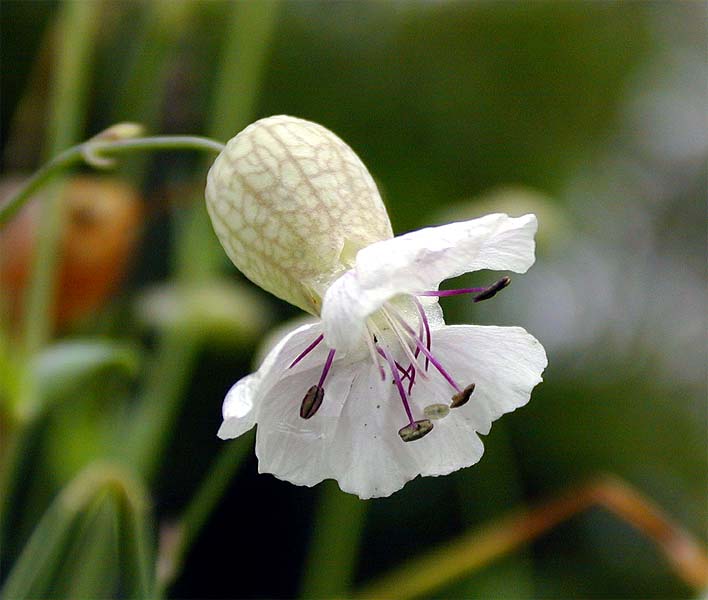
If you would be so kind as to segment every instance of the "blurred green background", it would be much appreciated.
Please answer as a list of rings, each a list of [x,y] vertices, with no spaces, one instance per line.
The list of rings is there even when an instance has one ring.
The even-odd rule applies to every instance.
[[[328,483],[313,489],[299,488],[258,473],[251,438],[226,444],[215,437],[225,390],[248,371],[265,332],[299,313],[249,284],[228,262],[208,224],[202,193],[210,157],[191,152],[143,154],[124,158],[104,178],[129,184],[141,193],[139,219],[123,224],[139,237],[124,250],[130,267],[105,298],[74,318],[29,329],[6,310],[0,348],[0,435],[4,477],[2,579],[25,582],[27,595],[78,597],[133,596],[151,588],[158,537],[162,569],[185,508],[194,528],[182,570],[161,577],[169,597],[277,597],[347,595],[358,586],[486,521],[606,471],[623,478],[706,544],[707,516],[706,302],[707,10],[705,2],[294,2],[98,1],[58,2],[2,0],[1,88],[2,178],[33,171],[52,155],[119,121],[140,121],[152,133],[194,133],[226,141],[255,118],[282,113],[314,120],[337,133],[360,155],[379,185],[396,232],[497,212],[539,215],[537,264],[494,301],[477,305],[458,297],[443,301],[448,321],[524,326],[546,346],[550,364],[529,405],[494,424],[480,464],[447,477],[414,480],[391,498],[364,502],[341,495]],[[672,598],[698,595],[676,575],[654,544],[620,519],[594,508],[553,529],[530,544],[437,590],[436,597]],[[61,207],[54,216],[38,214],[30,227],[51,238],[47,221],[72,222]],[[460,277],[460,285],[488,284],[490,273]],[[18,290],[5,281],[4,304],[15,302]],[[101,240],[119,235],[111,218]],[[72,232],[79,246],[90,237]]]

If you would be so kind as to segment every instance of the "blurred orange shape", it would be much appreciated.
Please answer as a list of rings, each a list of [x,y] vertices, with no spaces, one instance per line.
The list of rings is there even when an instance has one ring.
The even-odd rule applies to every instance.
[[[117,288],[125,273],[139,236],[143,215],[142,203],[138,194],[132,187],[117,179],[88,176],[77,176],[68,180],[62,191],[62,201],[66,207],[66,219],[59,246],[57,288],[53,307],[55,328],[61,328],[93,312],[103,305]],[[22,316],[25,294],[30,281],[30,276],[42,213],[41,193],[0,231],[0,301],[13,325],[18,324]],[[17,177],[9,177],[0,182],[0,202],[18,189],[24,180]]]

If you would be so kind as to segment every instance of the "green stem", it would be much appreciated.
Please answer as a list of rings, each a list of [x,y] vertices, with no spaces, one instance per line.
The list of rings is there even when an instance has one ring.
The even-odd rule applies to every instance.
[[[58,44],[55,78],[52,86],[48,135],[47,156],[53,156],[76,140],[83,126],[83,120],[91,64],[93,43],[102,3],[77,0],[67,0],[62,4],[58,18],[57,36]],[[38,243],[28,292],[23,335],[24,349],[29,355],[41,347],[49,335],[51,324],[51,306],[55,285],[55,265],[60,234],[63,226],[63,208],[57,187],[45,206],[39,225]]]
[[[248,3],[236,2],[229,5],[230,15],[225,38],[227,42],[217,74],[219,88],[214,93],[214,103],[222,105],[208,128],[212,131],[229,131],[231,127],[246,123],[252,115],[239,112],[251,110],[258,93],[259,74],[272,36],[264,34],[273,30],[277,14],[274,4],[269,2]],[[160,368],[150,371],[147,390],[132,421],[134,425],[130,435],[135,451],[131,456],[138,466],[149,477],[153,476],[163,454],[180,407],[183,389],[190,377],[197,359],[198,345],[179,331],[170,331],[162,338],[156,361]],[[202,203],[185,215],[188,221],[179,228],[175,248],[177,256],[175,268],[177,278],[183,283],[195,283],[213,275],[223,256]],[[237,90],[231,89],[233,79],[241,83]],[[225,85],[229,91],[228,95],[222,91]],[[215,247],[214,253],[203,249]],[[252,87],[245,87],[244,82],[250,83]],[[229,104],[227,97],[234,93]],[[237,43],[231,41],[235,36]]]
[[[111,108],[109,122],[135,121],[145,125],[150,132],[161,130],[160,110],[165,104],[169,77],[178,59],[180,44],[186,30],[195,20],[194,14],[199,8],[199,3],[189,0],[151,0],[141,4],[142,8],[138,13],[131,26],[133,34],[126,61],[122,65],[118,86],[119,90],[115,104]],[[149,164],[144,155],[127,160],[121,172],[124,177],[138,184],[144,180]]]
[[[366,503],[355,496],[342,492],[333,481],[326,481],[323,485],[313,536],[304,572],[304,578],[301,591],[301,598],[341,598],[349,596],[356,566],[356,559],[363,530],[366,508]]]
[[[235,134],[251,120],[259,93],[268,51],[278,18],[279,2],[232,2],[224,39],[224,46],[216,77],[217,86],[213,94],[211,116],[207,129],[209,135],[218,136]],[[252,445],[252,436],[245,437],[229,444],[219,457],[190,503],[180,522],[176,544],[170,549],[161,548],[161,557],[168,555],[167,565],[160,580],[162,593],[179,574],[184,558],[192,544]],[[193,282],[212,276],[223,257],[203,206],[195,206],[179,230],[176,245],[176,274],[182,281]],[[196,347],[185,352],[183,339],[167,338],[160,351],[171,364],[172,378],[186,377],[195,361]],[[152,433],[144,430],[144,436],[166,441],[165,422],[153,422]],[[167,411],[176,412],[179,408],[179,397],[153,397],[146,402],[160,402],[168,405]],[[193,256],[199,256],[201,260],[195,261]],[[182,361],[173,358],[180,355]]]
[[[191,545],[196,539],[231,482],[235,470],[250,452],[254,442],[254,430],[236,440],[230,441],[222,451],[204,479],[198,491],[190,501],[183,515],[172,529],[177,535],[165,537],[159,547],[158,597],[164,596],[167,588],[178,575]]]
[[[125,446],[128,463],[134,466],[148,481],[153,478],[158,468],[178,414],[175,408],[180,398],[184,396],[185,388],[189,382],[198,351],[198,342],[177,329],[171,329],[162,337],[155,362],[151,367],[144,395],[132,419],[133,425],[130,435],[131,443]]]
[[[258,2],[235,2],[231,5],[225,30],[224,45],[216,77],[217,84],[214,90],[206,130],[209,137],[229,137],[241,130],[252,120],[263,79],[266,61],[278,18],[280,2],[272,0],[262,0]],[[180,231],[179,242],[176,246],[176,270],[179,278],[191,280],[208,278],[217,270],[223,258],[223,251],[214,234],[207,213],[202,206],[195,206],[193,210],[186,213]]]
[[[12,196],[0,208],[0,226],[4,225],[35,193],[63,171],[82,162],[87,162],[91,165],[91,157],[116,156],[131,153],[137,150],[200,150],[216,152],[223,150],[224,145],[214,140],[198,136],[155,136],[123,140],[109,141],[90,140],[66,150],[55,157],[41,168]]]
[[[92,49],[101,3],[76,0],[67,0],[61,5],[57,18],[55,37],[57,58],[51,87],[46,152],[48,156],[53,156],[72,143],[78,137],[83,126],[83,119],[91,61]],[[58,243],[64,217],[58,189],[49,195],[39,223],[38,242],[26,298],[22,341],[19,348],[27,354],[33,354],[42,346],[49,335],[51,320],[50,308],[55,286],[55,265]],[[26,441],[26,429],[19,427],[13,434],[12,446],[3,466],[1,482],[3,495],[0,518],[0,543],[4,542],[7,515],[10,509],[10,498],[4,496],[5,492],[11,493],[13,478],[18,471]],[[23,366],[18,394],[32,396],[36,391],[28,369]],[[6,206],[0,208],[0,226]],[[8,201],[10,211],[15,205]]]

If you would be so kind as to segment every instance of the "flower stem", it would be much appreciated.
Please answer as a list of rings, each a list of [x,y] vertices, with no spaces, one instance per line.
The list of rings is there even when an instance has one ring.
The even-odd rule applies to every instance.
[[[321,498],[305,568],[300,597],[309,599],[326,598],[343,598],[349,596],[356,566],[356,559],[362,535],[367,504],[355,496],[341,492],[333,481],[327,481],[322,484]]]
[[[262,0],[257,2],[240,2],[226,3],[230,12],[224,16],[227,20],[224,32],[220,63],[215,77],[216,84],[212,94],[206,132],[209,137],[233,136],[247,125],[253,118],[264,74],[264,69],[279,16],[280,1]],[[205,279],[213,275],[223,259],[223,250],[214,234],[207,212],[201,204],[190,211],[184,211],[178,223],[178,242],[176,246],[175,268],[179,279]]]
[[[222,143],[205,137],[181,135],[172,135],[168,136],[154,136],[122,140],[108,141],[90,140],[70,148],[60,153],[42,167],[13,195],[0,207],[0,226],[4,225],[35,193],[63,171],[73,166],[87,161],[87,155],[106,157],[123,155],[138,151],[173,150],[200,150],[214,152],[219,152],[225,147]]]
[[[401,600],[429,596],[438,589],[482,568],[497,559],[533,540],[575,515],[595,505],[601,506],[622,520],[632,525],[661,549],[679,577],[690,586],[700,591],[708,585],[708,557],[700,544],[693,536],[676,524],[658,507],[622,480],[614,477],[604,476],[583,486],[571,488],[559,496],[528,510],[517,511],[490,523],[420,557],[412,560],[359,590],[357,598],[388,598]]]
[[[78,0],[68,0],[61,5],[57,22],[57,36],[58,44],[55,77],[52,83],[46,154],[52,157],[80,137],[83,124],[93,45],[101,3]],[[26,303],[26,311],[24,315],[23,338],[24,351],[31,354],[44,344],[49,335],[51,324],[51,306],[55,283],[55,266],[59,239],[63,225],[63,209],[57,188],[49,197],[39,223],[38,241]],[[2,224],[6,206],[0,212],[0,225]],[[10,201],[10,210],[15,205]]]
[[[100,3],[77,0],[67,0],[60,7],[57,17],[55,35],[57,57],[51,84],[46,150],[47,156],[52,156],[70,144],[78,137],[83,126],[83,117],[91,55]],[[45,342],[49,334],[51,323],[50,307],[54,289],[56,252],[63,219],[63,213],[58,188],[49,194],[39,224],[38,241],[27,294],[20,351],[26,354],[34,354]],[[20,479],[23,455],[29,436],[29,423],[13,423],[6,455],[1,458],[3,462],[0,472],[0,486],[2,493],[0,500],[0,546],[5,542],[7,519],[15,488]],[[31,403],[37,391],[25,360],[20,360],[19,384],[14,401]],[[0,225],[16,211],[26,199],[18,202],[12,199],[0,208]]]
[[[197,492],[192,498],[182,516],[175,525],[171,525],[161,538],[158,552],[157,597],[163,597],[167,588],[179,574],[188,550],[196,539],[231,482],[235,471],[252,449],[254,437],[254,430],[238,439],[229,442],[222,450],[207,474]]]
[[[258,92],[259,74],[271,38],[270,33],[278,16],[271,3],[235,3],[228,5],[231,12],[225,32],[226,45],[216,79],[220,83],[215,95],[212,123],[208,126],[209,132],[230,132],[246,123],[252,116],[239,111],[251,111]],[[133,421],[135,426],[128,436],[133,440],[131,460],[150,479],[158,467],[179,409],[185,386],[191,376],[199,350],[198,343],[177,331],[170,331],[161,339],[156,364],[160,367],[150,372],[146,391]],[[182,283],[195,283],[213,274],[222,260],[222,251],[212,252],[203,250],[217,243],[203,205],[198,205],[186,214],[188,221],[177,229],[175,275]],[[229,104],[224,88],[228,88],[234,94]],[[237,90],[231,88],[234,80],[240,83]],[[229,465],[233,472],[239,464],[235,462]],[[252,83],[253,87],[244,86],[244,82]]]

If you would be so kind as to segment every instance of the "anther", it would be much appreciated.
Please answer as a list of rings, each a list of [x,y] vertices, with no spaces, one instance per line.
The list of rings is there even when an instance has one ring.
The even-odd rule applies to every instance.
[[[509,285],[511,281],[510,277],[506,276],[496,282],[485,289],[480,293],[473,297],[473,302],[478,302],[489,299],[493,297],[500,291]]]
[[[476,384],[472,383],[467,386],[461,391],[453,395],[451,405],[450,403],[450,408],[457,408],[467,403],[475,389],[475,385]]]
[[[300,417],[304,419],[308,419],[315,415],[322,403],[324,396],[324,388],[318,385],[314,385],[309,388],[302,402],[300,409]]]
[[[429,419],[424,419],[409,424],[399,430],[398,433],[401,438],[404,442],[411,442],[420,439],[429,433],[433,428],[433,424]]]
[[[424,408],[424,415],[430,419],[436,420],[441,419],[445,417],[449,414],[450,410],[449,406],[445,404],[439,404],[438,403],[429,405]]]

